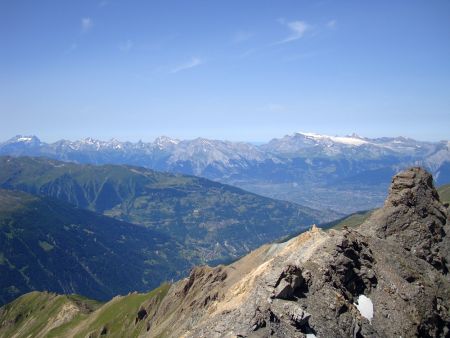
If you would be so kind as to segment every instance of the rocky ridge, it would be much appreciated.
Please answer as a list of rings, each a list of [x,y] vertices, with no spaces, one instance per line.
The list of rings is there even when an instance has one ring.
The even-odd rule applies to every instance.
[[[166,317],[156,314],[149,322],[149,336],[156,336],[163,331],[170,336],[199,337],[315,337],[375,337],[398,336],[442,337],[450,335],[450,281],[448,275],[448,256],[443,248],[447,247],[448,213],[440,202],[432,183],[431,175],[419,168],[412,168],[394,177],[385,206],[358,229],[326,232],[315,228],[285,243],[263,247],[230,266],[213,268],[205,267],[194,269],[189,278],[174,285],[159,308],[174,315]],[[373,318],[366,318],[357,306],[361,295],[367,296],[373,307]]]
[[[72,325],[66,336],[85,335],[92,337],[128,332],[144,337],[397,337],[448,337],[450,333],[450,289],[448,244],[449,222],[448,211],[441,203],[432,182],[430,174],[419,168],[412,168],[394,176],[385,206],[377,211],[360,228],[324,231],[314,226],[311,230],[283,243],[265,245],[230,265],[213,267],[204,266],[194,268],[188,277],[167,288],[163,297],[147,299],[134,307],[134,312],[119,314],[125,318],[132,318],[132,324],[114,331],[114,323],[101,318],[102,308],[107,308],[118,302],[124,302],[133,295],[115,299],[90,314],[86,320]],[[13,304],[3,312],[12,312]],[[97,328],[87,324],[100,322]],[[4,320],[0,310],[0,322]]]
[[[416,167],[400,173],[393,178],[388,197],[383,208],[375,212],[369,220],[361,227],[363,233],[387,240],[399,244],[407,251],[424,260],[446,273],[448,271],[445,247],[448,242],[446,235],[447,210],[439,200],[439,196],[433,185],[433,177],[428,173]]]

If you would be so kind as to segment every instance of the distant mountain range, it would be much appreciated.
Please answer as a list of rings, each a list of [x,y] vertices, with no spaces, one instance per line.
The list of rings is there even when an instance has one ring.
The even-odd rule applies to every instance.
[[[410,165],[420,165],[429,170],[434,176],[438,185],[450,182],[450,141],[424,142],[402,137],[390,138],[386,137],[372,139],[354,135],[342,137],[322,135],[310,133],[296,133],[259,145],[241,142],[232,142],[199,138],[192,140],[179,140],[166,137],[159,137],[152,142],[121,142],[117,140],[101,141],[90,138],[76,141],[63,140],[52,143],[44,143],[34,136],[17,136],[0,144],[0,155],[24,156],[42,156],[79,163],[136,165],[157,170],[200,176],[240,187],[253,192],[274,198],[288,200],[317,209],[332,209],[342,213],[347,213],[379,206],[384,199],[392,175]]]

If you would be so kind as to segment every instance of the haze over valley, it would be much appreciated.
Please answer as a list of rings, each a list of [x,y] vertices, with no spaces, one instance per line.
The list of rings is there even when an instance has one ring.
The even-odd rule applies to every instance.
[[[0,155],[25,156],[41,156],[80,163],[103,164],[124,164],[140,166],[156,170],[200,176],[224,183],[240,187],[246,190],[277,199],[286,200],[327,212],[332,211],[341,215],[382,206],[392,175],[411,165],[421,165],[433,174],[437,184],[441,185],[450,181],[450,141],[432,142],[419,141],[399,136],[394,138],[384,137],[372,139],[356,135],[346,136],[330,136],[311,133],[294,133],[259,145],[243,142],[235,142],[198,138],[191,140],[180,140],[167,137],[159,137],[152,142],[122,142],[117,140],[103,141],[92,138],[75,141],[62,140],[52,143],[41,142],[36,136],[16,136],[0,144]]]
[[[36,1],[0,1],[0,338],[321,338],[450,337],[450,1],[446,0],[341,0],[245,0],[114,0]]]

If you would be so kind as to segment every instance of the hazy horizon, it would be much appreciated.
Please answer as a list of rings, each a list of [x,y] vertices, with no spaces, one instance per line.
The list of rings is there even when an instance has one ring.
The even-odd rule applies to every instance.
[[[273,2],[249,1],[206,2],[198,1],[137,1],[132,3],[114,0],[63,2],[58,1],[30,2],[19,0],[0,2],[0,74],[0,134],[6,139],[17,134],[35,134],[44,140],[93,138],[149,141],[162,134],[183,139],[199,137],[260,142],[302,130],[331,135],[359,134],[367,137],[400,136],[433,141],[449,139],[450,111],[450,2],[441,0],[430,2],[417,0],[364,2],[353,0],[342,2],[328,1],[297,1],[289,0]]]
[[[356,133],[345,134],[323,134],[312,131],[294,131],[289,133],[285,133],[281,135],[275,135],[267,139],[263,140],[228,139],[227,138],[207,137],[201,135],[193,137],[186,138],[169,135],[161,135],[151,138],[123,139],[114,137],[106,138],[101,138],[91,135],[78,138],[69,138],[65,137],[53,139],[42,138],[39,134],[16,134],[9,137],[0,139],[0,143],[10,140],[17,136],[30,137],[35,136],[41,141],[47,143],[52,143],[63,140],[70,141],[77,141],[91,138],[95,140],[107,142],[109,141],[116,140],[120,142],[128,142],[135,143],[141,141],[145,143],[153,142],[160,137],[166,137],[182,141],[187,140],[203,139],[213,140],[235,142],[242,142],[257,145],[265,144],[266,143],[273,139],[279,139],[285,136],[291,136],[298,133],[307,133],[316,134],[333,137],[350,137],[354,134],[359,137],[363,138],[372,139],[387,137],[393,138],[398,137],[404,137],[416,140],[417,141],[431,142],[450,141],[450,139],[420,139],[403,135],[381,135],[369,136]]]

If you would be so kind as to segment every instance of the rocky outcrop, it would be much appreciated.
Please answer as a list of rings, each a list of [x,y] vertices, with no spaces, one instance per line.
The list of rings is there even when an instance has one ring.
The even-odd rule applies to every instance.
[[[119,314],[116,318],[127,318],[121,326],[107,322],[98,327],[92,327],[104,310],[125,311],[129,295],[111,301],[79,323],[71,325],[64,337],[81,336],[86,332],[116,336],[173,337],[352,337],[450,337],[450,277],[448,273],[449,231],[448,211],[440,202],[429,174],[419,168],[413,168],[394,176],[386,204],[357,229],[323,231],[314,226],[310,230],[286,242],[263,246],[230,265],[213,267],[203,266],[194,268],[188,277],[170,286],[166,285],[155,291],[141,304],[135,304],[132,313]],[[16,314],[11,312],[8,317],[9,326],[14,327]]]
[[[441,253],[442,242],[446,237],[447,225],[447,210],[439,200],[439,196],[433,185],[433,177],[421,168],[415,167],[398,174],[393,178],[388,197],[383,208],[377,211],[362,227],[362,232],[367,234],[376,236],[396,243],[408,251],[446,273],[448,269],[445,253]]]
[[[445,247],[447,242],[447,209],[443,207],[433,186],[431,175],[419,168],[413,168],[394,176],[386,204],[358,229],[326,232],[315,228],[285,243],[271,245],[260,249],[230,266],[213,269],[204,267],[193,270],[190,277],[173,288],[174,294],[163,301],[166,311],[173,310],[174,316],[161,323],[156,331],[149,330],[150,336],[159,334],[163,328],[168,336],[203,337],[326,337],[442,337],[450,335],[450,284]],[[358,303],[361,295],[365,296],[373,311],[373,317],[369,318]],[[178,297],[179,303],[171,308],[172,297]]]

